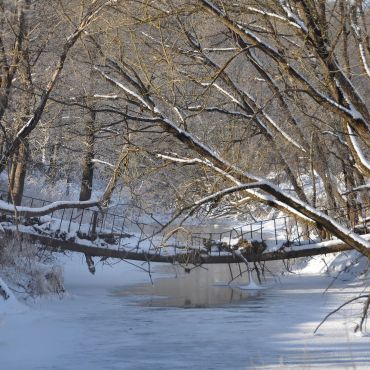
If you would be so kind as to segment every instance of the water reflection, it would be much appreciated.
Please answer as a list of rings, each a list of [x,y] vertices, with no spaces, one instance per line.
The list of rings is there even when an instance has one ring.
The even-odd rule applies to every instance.
[[[247,272],[238,278],[230,285],[226,284],[231,280],[231,273],[228,265],[207,265],[207,268],[196,268],[187,273],[181,268],[173,266],[165,266],[161,265],[160,270],[173,276],[155,280],[153,285],[149,284],[142,284],[125,288],[115,294],[122,296],[134,296],[137,298],[136,303],[140,305],[154,307],[204,308],[239,304],[246,300],[250,305],[254,300],[256,304],[264,298],[265,291],[261,290],[250,291],[239,289],[238,284],[246,284],[248,280]],[[239,267],[236,265],[232,267],[232,273],[235,278],[240,272]]]

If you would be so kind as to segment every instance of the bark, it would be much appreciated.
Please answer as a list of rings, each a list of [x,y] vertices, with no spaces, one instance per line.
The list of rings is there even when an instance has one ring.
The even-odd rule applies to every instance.
[[[20,145],[17,160],[12,187],[11,189],[13,201],[15,205],[20,205],[22,201],[25,180],[26,176],[26,172],[29,154],[29,146],[27,140]]]
[[[108,207],[109,204],[113,193],[119,180],[123,174],[127,162],[128,156],[128,151],[126,148],[122,148],[122,150],[116,164],[109,182],[102,197],[101,202],[102,207]]]
[[[338,143],[337,145],[340,156],[342,160],[342,169],[347,193],[346,196],[347,218],[349,222],[349,225],[354,225],[358,223],[361,212],[361,204],[368,204],[369,202],[368,192],[366,190],[361,192],[361,197],[355,192],[350,191],[359,186],[365,185],[365,180],[359,170],[358,170],[354,161],[347,149]]]
[[[19,110],[20,114],[18,118],[17,131],[19,131],[26,122],[30,114],[31,110],[32,99],[34,94],[30,67],[29,50],[29,44],[28,25],[27,21],[23,37],[23,45],[19,62],[18,72],[20,81],[21,91]],[[20,205],[22,200],[28,161],[29,163],[29,149],[28,138],[25,138],[20,144],[16,152],[16,161],[12,163],[15,168],[10,191],[12,192],[12,200],[15,205]]]
[[[345,62],[346,72],[348,76],[351,76],[351,69],[350,62],[348,44],[349,46],[349,35],[348,24],[346,6],[346,0],[340,0],[339,6],[341,15],[342,30],[343,36],[342,35],[343,41],[343,46],[342,51],[344,62]]]
[[[0,122],[1,122],[7,108],[8,108],[11,89],[14,77],[18,69],[20,57],[22,51],[24,39],[27,32],[27,24],[25,14],[29,9],[30,5],[30,0],[23,1],[18,1],[17,6],[17,35],[15,40],[13,49],[8,53],[6,52],[4,42],[4,37],[2,32],[4,19],[1,15],[0,30]]]
[[[8,201],[9,203],[13,203],[12,195],[12,191],[14,184],[15,174],[18,160],[17,158],[17,154],[16,152],[13,156],[12,161],[8,175],[8,191],[9,189],[8,196]]]
[[[86,120],[85,125],[86,138],[85,153],[83,160],[82,167],[82,176],[80,193],[79,200],[82,201],[88,200],[91,198],[93,182],[94,165],[93,161],[94,155],[95,129],[95,117],[96,115],[92,107],[89,110],[89,118]]]
[[[327,158],[328,157],[324,151],[318,135],[315,132],[313,135],[313,139],[314,151],[313,149],[314,156],[314,160],[315,168],[320,177],[322,181],[324,186],[329,208],[332,209],[342,205],[343,200],[339,199],[340,195],[338,190],[332,180],[332,176],[329,164]]]
[[[47,172],[47,179],[52,183],[54,183],[56,179],[57,174],[57,170],[60,145],[60,141],[58,141],[52,145],[52,148],[50,157],[49,166]]]

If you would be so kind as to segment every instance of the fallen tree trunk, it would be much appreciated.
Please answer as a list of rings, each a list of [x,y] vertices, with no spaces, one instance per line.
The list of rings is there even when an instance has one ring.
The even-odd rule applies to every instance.
[[[179,253],[175,255],[166,255],[158,253],[146,253],[142,251],[130,250],[117,250],[99,247],[93,247],[79,244],[73,241],[54,239],[46,236],[22,232],[18,232],[15,230],[7,229],[3,231],[6,235],[13,237],[16,236],[37,242],[46,247],[47,249],[58,252],[63,252],[68,251],[82,253],[88,256],[94,257],[123,259],[152,262],[191,264],[215,264],[236,263],[243,262],[243,258],[234,253],[217,255],[213,254],[207,254],[197,250],[192,250],[186,253]],[[345,251],[354,249],[339,240],[332,240],[313,244],[309,244],[300,246],[288,247],[275,251],[256,254],[247,253],[243,253],[244,258],[251,262],[257,262],[292,259]],[[363,235],[364,239],[370,240],[370,234]]]

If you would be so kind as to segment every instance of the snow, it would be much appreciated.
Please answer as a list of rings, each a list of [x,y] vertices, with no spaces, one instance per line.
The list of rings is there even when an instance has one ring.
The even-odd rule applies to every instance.
[[[89,209],[82,211],[67,211],[63,210],[54,212],[53,216],[45,216],[33,220],[32,224],[20,224],[16,225],[9,219],[0,223],[1,230],[19,231],[28,235],[39,235],[64,241],[66,240],[84,246],[90,247],[92,255],[99,251],[95,248],[107,248],[124,252],[133,252],[145,261],[147,256],[141,254],[152,255],[160,255],[168,257],[176,255],[189,253],[191,249],[201,252],[202,257],[213,256],[233,256],[236,252],[243,260],[243,256],[239,252],[234,250],[239,243],[240,252],[247,247],[246,243],[240,243],[244,240],[251,242],[263,242],[266,246],[265,252],[273,252],[277,250],[292,251],[307,250],[311,248],[332,247],[343,243],[339,240],[322,241],[313,229],[308,240],[304,240],[302,227],[292,217],[281,217],[232,227],[221,232],[214,230],[199,230],[195,232],[191,229],[191,225],[177,227],[173,225],[164,231],[162,229],[162,224],[142,223],[125,216],[97,213]],[[197,206],[223,195],[242,189],[248,189],[265,184],[261,182],[232,187],[213,194],[194,203]],[[97,216],[96,237],[93,241],[87,238],[91,231],[91,224],[93,216]],[[361,235],[361,241],[366,244],[369,239],[368,235]],[[194,161],[191,159],[172,158],[177,161],[183,162]],[[19,207],[23,210],[34,209],[26,207]],[[162,158],[171,158],[166,155]],[[5,206],[14,207],[5,203]]]
[[[263,10],[252,7],[248,7],[247,9],[254,12],[267,16],[275,18],[285,22],[287,22],[293,26],[294,27],[301,29],[303,29],[302,27],[303,23],[302,22],[299,24],[297,23],[295,18],[294,17],[294,22],[290,21],[290,19],[288,19],[282,16],[275,13],[267,12]],[[291,11],[289,14],[288,12],[288,17],[293,19]]]
[[[98,94],[94,94],[93,97],[96,98],[108,99],[112,99],[114,100],[118,99],[118,95],[110,95]]]
[[[11,214],[17,213],[19,215],[25,215],[30,214],[35,215],[37,214],[41,216],[52,213],[55,210],[62,208],[84,208],[97,206],[98,200],[80,201],[57,201],[44,206],[36,208],[20,206],[15,206],[0,199],[0,211],[4,213]]]
[[[240,49],[233,47],[224,47],[212,48],[204,47],[203,49],[204,51],[213,52],[226,52],[237,51]]]
[[[368,63],[367,62],[365,49],[362,43],[359,43],[359,48],[362,61],[364,68],[368,76],[369,78],[370,76],[370,67]]]
[[[108,166],[114,168],[114,165],[113,164],[106,161],[101,160],[97,159],[92,159],[91,162],[94,163],[103,164]]]
[[[347,124],[347,127],[351,143],[362,165],[369,171],[370,171],[370,163],[366,158],[363,153],[362,149],[361,149],[359,144],[356,138],[356,135],[349,124]]]
[[[283,130],[281,128],[277,123],[275,123],[273,119],[267,114],[266,114],[263,109],[262,112],[267,120],[273,128],[275,130],[286,140],[288,144],[292,144],[294,146],[298,149],[305,153],[306,151],[306,149],[304,148],[298,143],[289,135]]]
[[[239,285],[239,289],[246,290],[258,290],[265,289],[265,287],[261,285],[256,283],[253,278],[252,275],[251,271],[249,269],[248,274],[248,280],[249,280],[248,284],[244,285]]]
[[[27,307],[20,303],[16,298],[12,292],[7,286],[4,281],[0,278],[0,289],[1,289],[5,292],[4,296],[5,294],[6,300],[1,294],[0,297],[0,326],[1,328],[1,323],[5,314],[19,314],[25,312],[27,309]]]
[[[366,184],[364,185],[358,186],[352,189],[351,192],[362,190],[369,190],[370,188],[370,184]]]
[[[114,77],[110,76],[99,68],[95,66],[94,69],[98,71],[101,75],[124,91],[129,95],[135,98],[148,109],[152,112],[152,108],[151,105],[146,102],[140,95],[136,93],[132,90],[128,88],[116,79]]]
[[[29,370],[54,369],[58,370],[145,369],[272,369],[285,368],[310,369],[314,368],[365,369],[370,367],[369,337],[352,334],[354,325],[362,306],[358,304],[351,305],[329,319],[314,336],[313,331],[322,318],[340,303],[362,291],[364,285],[355,283],[345,286],[339,281],[326,294],[322,293],[332,280],[321,276],[287,277],[264,282],[265,290],[242,291],[237,287],[221,287],[207,288],[212,298],[233,297],[230,303],[200,305],[185,309],[170,304],[169,298],[151,295],[148,275],[127,264],[120,263],[111,267],[98,265],[95,277],[89,274],[81,259],[74,256],[71,260],[65,259],[65,285],[70,294],[62,299],[46,299],[38,301],[22,314],[10,313],[1,316],[0,329],[0,354],[2,370]],[[171,275],[174,290],[187,279],[182,276],[175,278],[171,272],[162,272],[158,265],[155,286],[162,281],[169,282],[165,274]],[[143,293],[132,285],[139,283]],[[188,299],[185,292],[181,291],[184,300]],[[199,273],[208,273],[202,269],[197,269]],[[200,289],[199,296],[205,296]]]
[[[22,133],[29,127],[32,125],[35,118],[33,114],[31,118],[29,118],[29,119],[23,127],[22,125],[22,128],[17,132],[16,136],[17,138],[21,137]]]
[[[305,33],[306,34],[308,33],[308,29],[307,28],[303,21],[295,14],[291,11],[291,10],[287,5],[285,0],[278,0],[281,6],[286,13],[289,20],[292,25],[301,29],[301,31]]]
[[[222,93],[227,97],[231,99],[230,100],[239,106],[242,106],[242,103],[238,100],[231,94],[228,92],[218,84],[216,83],[202,83],[203,86],[208,86],[206,87],[212,86],[219,90]]]

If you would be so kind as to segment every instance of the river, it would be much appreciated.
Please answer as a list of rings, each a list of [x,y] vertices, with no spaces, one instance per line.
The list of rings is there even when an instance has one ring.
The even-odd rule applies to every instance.
[[[70,294],[61,300],[43,300],[36,303],[26,314],[7,316],[0,325],[0,346],[1,368],[9,370],[54,370],[183,369],[207,369],[332,368],[365,369],[370,367],[369,337],[352,334],[352,330],[362,306],[350,306],[328,321],[317,334],[313,335],[314,328],[327,313],[345,300],[359,293],[363,287],[359,283],[345,284],[338,281],[327,293],[323,294],[331,279],[320,276],[270,276],[263,284],[264,289],[250,291],[240,290],[236,281],[231,286],[222,286],[231,277],[227,266],[214,266],[207,269],[199,268],[187,273],[162,265],[153,266],[154,286],[148,279],[147,274],[129,265],[122,263],[112,266],[98,267],[96,276],[89,276],[85,267],[80,259],[72,268],[70,262],[66,264],[66,286]],[[245,275],[241,283],[247,283]]]

